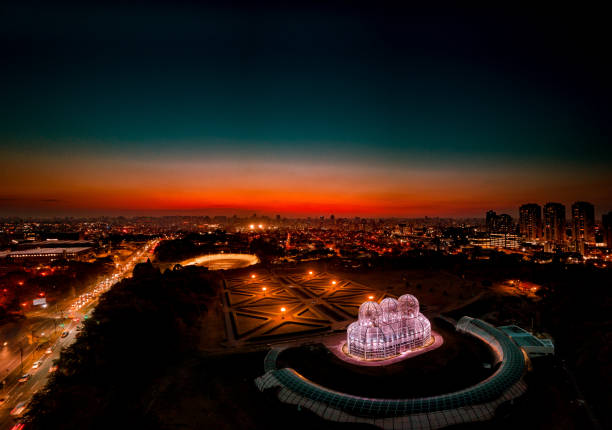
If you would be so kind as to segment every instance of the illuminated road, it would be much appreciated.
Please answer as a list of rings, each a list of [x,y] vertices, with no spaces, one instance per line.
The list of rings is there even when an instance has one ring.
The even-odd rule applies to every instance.
[[[93,285],[85,292],[75,299],[63,300],[56,305],[44,310],[29,313],[27,322],[16,323],[2,329],[3,339],[9,339],[7,347],[0,344],[0,374],[6,382],[5,386],[0,385],[0,424],[0,430],[11,429],[20,419],[10,414],[22,401],[26,407],[33,395],[45,385],[54,359],[58,359],[62,349],[71,345],[75,340],[83,319],[97,304],[98,297],[122,279],[131,276],[134,265],[146,259],[159,240],[154,240],[149,242],[133,255],[127,263],[118,267],[114,273],[107,278]],[[36,337],[48,337],[53,351],[48,355],[45,349],[34,350],[35,345],[29,345],[22,341],[23,349],[23,372],[31,375],[28,381],[20,383],[18,380],[21,374],[21,357],[18,339],[23,339],[33,331]],[[71,318],[64,328],[60,327],[57,322],[62,314]],[[37,369],[33,369],[32,364],[39,359],[41,363]],[[58,335],[66,330],[69,334],[63,338]]]

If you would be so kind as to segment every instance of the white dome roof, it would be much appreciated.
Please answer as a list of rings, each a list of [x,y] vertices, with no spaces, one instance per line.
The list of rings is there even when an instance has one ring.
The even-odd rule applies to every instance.
[[[359,314],[358,319],[361,324],[373,325],[377,325],[379,320],[382,315],[382,311],[381,306],[377,303],[373,301],[367,301],[362,304],[359,309]]]
[[[400,305],[400,309],[402,314],[407,317],[412,318],[419,316],[419,303],[416,297],[410,294],[406,294],[399,297],[398,301]]]
[[[398,301],[393,298],[389,297],[382,300],[380,304],[382,311],[382,315],[381,320],[386,323],[390,323],[401,319],[400,306]]]

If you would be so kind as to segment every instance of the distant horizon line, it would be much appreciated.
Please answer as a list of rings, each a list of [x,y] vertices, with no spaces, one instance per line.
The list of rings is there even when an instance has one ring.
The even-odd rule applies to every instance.
[[[252,218],[255,214],[255,218],[275,218],[280,215],[284,219],[317,219],[322,216],[328,218],[333,215],[337,219],[351,219],[355,218],[374,219],[423,219],[428,218],[451,219],[477,219],[486,218],[487,211],[493,211],[499,214],[508,214],[514,219],[518,219],[521,206],[537,202],[533,200],[528,202],[509,206],[505,204],[479,208],[471,208],[464,212],[460,209],[456,211],[440,211],[443,213],[416,213],[412,211],[404,214],[393,211],[352,211],[348,210],[330,211],[272,211],[268,208],[260,210],[230,207],[218,207],[183,209],[121,209],[83,208],[63,209],[6,208],[0,211],[0,219],[18,218],[25,219],[59,219],[76,218],[81,219],[104,218],[131,218],[150,217],[154,218],[169,217],[221,217],[245,219]],[[612,212],[612,207],[605,204],[596,204],[586,201],[594,206],[596,218],[600,219],[602,215]],[[586,200],[578,200],[567,203],[557,200],[544,203],[535,203],[543,209],[547,203],[561,203],[566,209],[566,214],[570,218],[572,205]]]
[[[68,215],[46,216],[24,215],[6,215],[0,216],[0,221],[3,222],[16,219],[35,222],[37,221],[70,220],[120,219],[135,220],[133,219],[150,218],[156,219],[167,218],[195,218],[208,219],[213,222],[218,218],[234,219],[242,221],[265,219],[271,221],[277,221],[276,216],[265,215],[249,216],[227,215],[195,215],[174,214],[170,215]],[[434,215],[412,216],[361,216],[357,215],[347,216],[334,216],[334,220],[423,220],[427,219],[432,220],[486,220],[486,213],[481,216],[448,216]],[[319,220],[323,217],[324,220],[331,220],[331,215],[303,216],[281,216],[280,220]],[[603,213],[595,216],[596,221],[607,213]],[[513,216],[513,219],[519,220],[517,216]],[[570,215],[566,220],[572,219]]]
[[[43,220],[80,219],[121,218],[129,219],[146,218],[208,218],[212,220],[216,218],[223,217],[230,219],[246,220],[253,219],[268,219],[276,222],[276,215],[239,216],[234,214],[230,215],[197,215],[173,214],[171,215],[56,215],[52,216],[40,215],[6,215],[0,216],[0,220],[17,219]],[[434,215],[412,216],[362,216],[358,215],[344,216],[326,215],[294,216],[281,216],[281,220],[319,220],[322,216],[325,220],[329,220],[333,216],[335,220],[344,219],[354,220],[357,219],[405,219],[409,220],[414,219],[485,219],[485,215],[481,216],[448,216]]]

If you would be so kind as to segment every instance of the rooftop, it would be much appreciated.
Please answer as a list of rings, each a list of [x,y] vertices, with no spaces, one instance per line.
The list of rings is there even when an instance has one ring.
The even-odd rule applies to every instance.
[[[70,254],[73,253],[78,253],[92,248],[90,247],[61,247],[56,248],[36,248],[24,250],[14,251],[9,252],[4,256],[11,256],[34,255],[59,254],[61,254],[65,252]]]

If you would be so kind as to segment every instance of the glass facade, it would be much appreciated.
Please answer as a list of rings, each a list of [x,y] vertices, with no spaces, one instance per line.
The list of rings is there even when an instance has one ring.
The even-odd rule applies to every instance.
[[[420,313],[418,300],[414,296],[407,294],[396,299],[392,298],[385,298],[379,303],[372,301],[365,302],[360,306],[358,320],[350,325],[347,330],[347,352],[352,356],[362,359],[385,359],[426,345],[431,337],[431,325],[428,319]]]

